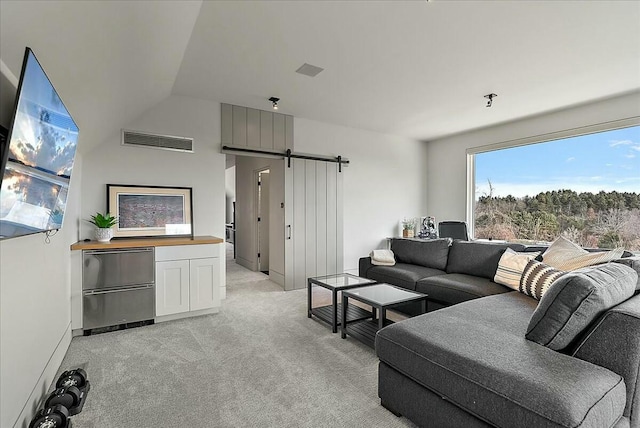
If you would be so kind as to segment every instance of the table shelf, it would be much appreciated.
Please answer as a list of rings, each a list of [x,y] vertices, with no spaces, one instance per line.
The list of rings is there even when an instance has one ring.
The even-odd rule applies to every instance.
[[[378,320],[364,320],[359,322],[349,323],[346,330],[348,335],[362,342],[369,347],[374,348],[375,342],[375,337],[379,329]],[[385,319],[384,324],[385,327],[394,323],[393,321]]]
[[[352,305],[347,306],[347,323],[350,323],[372,317],[372,313],[358,306]],[[321,320],[331,325],[333,322],[333,305],[328,305],[317,307],[311,309],[312,314]],[[341,325],[342,313],[342,303],[337,303],[337,315],[338,325]]]

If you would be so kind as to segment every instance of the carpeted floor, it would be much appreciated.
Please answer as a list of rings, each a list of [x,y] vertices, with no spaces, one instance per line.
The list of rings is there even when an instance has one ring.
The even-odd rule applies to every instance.
[[[92,385],[83,413],[72,418],[75,428],[223,427],[413,427],[408,420],[396,417],[380,406],[377,394],[377,360],[373,350],[352,339],[343,340],[324,324],[306,317],[306,290],[285,292],[261,273],[250,272],[231,261],[227,263],[227,297],[219,314],[163,323],[132,329],[73,339],[60,370],[84,366]]]

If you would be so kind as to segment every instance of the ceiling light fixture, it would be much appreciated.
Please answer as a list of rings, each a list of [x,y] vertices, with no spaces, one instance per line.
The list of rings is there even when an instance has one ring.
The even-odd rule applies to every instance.
[[[272,105],[274,110],[278,110],[278,103],[280,100],[279,98],[275,97],[270,97],[268,100],[272,102]]]
[[[490,107],[492,106],[493,98],[497,97],[497,94],[493,93],[488,94],[483,97],[488,99],[488,101],[485,107]]]

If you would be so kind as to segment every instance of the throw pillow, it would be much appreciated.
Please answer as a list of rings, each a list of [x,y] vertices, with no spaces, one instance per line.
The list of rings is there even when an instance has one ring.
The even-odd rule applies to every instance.
[[[555,264],[554,267],[567,271],[571,271],[582,268],[610,262],[621,258],[624,251],[621,247],[610,251],[590,252],[570,259],[560,263]]]
[[[554,267],[576,257],[587,254],[589,253],[578,245],[561,236],[554,241],[542,255],[542,261],[548,265]]]
[[[543,296],[539,303],[530,320],[525,337],[530,340],[557,351],[561,350],[567,347],[599,316],[606,311],[631,297],[634,293],[638,275],[632,268],[618,263],[609,263],[591,268],[583,269],[568,273],[556,281]]]
[[[542,297],[556,280],[565,274],[566,272],[556,269],[538,261],[534,260],[530,260],[526,265],[522,273],[519,285],[519,291],[539,301]]]
[[[589,252],[583,249],[579,246],[563,237],[558,237],[542,255],[542,261],[546,264],[560,270],[571,271],[585,267],[609,262],[621,258],[625,250],[620,248],[609,251]]]
[[[519,290],[520,281],[523,272],[529,261],[536,258],[541,253],[533,252],[517,252],[508,247],[501,257],[498,266],[494,279],[494,282],[507,286],[515,290]]]

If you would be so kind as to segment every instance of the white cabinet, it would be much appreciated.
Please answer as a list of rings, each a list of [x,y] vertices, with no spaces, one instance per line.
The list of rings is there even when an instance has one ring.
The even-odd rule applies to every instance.
[[[181,314],[188,316],[195,312],[204,313],[220,306],[220,261],[217,247],[213,244],[206,244],[202,245],[156,247],[156,318]]]
[[[156,316],[162,316],[190,311],[190,260],[177,260],[175,261],[166,261],[156,262]]]
[[[219,268],[219,263],[217,258],[207,258],[203,259],[189,260],[190,283],[189,286],[189,294],[190,310],[198,310],[211,308],[219,305],[219,283],[218,279],[220,275]]]

